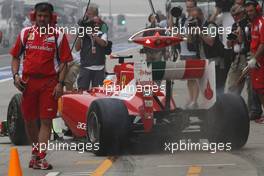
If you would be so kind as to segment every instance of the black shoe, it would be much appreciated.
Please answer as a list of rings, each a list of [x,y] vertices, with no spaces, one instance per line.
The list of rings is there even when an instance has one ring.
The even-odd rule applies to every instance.
[[[250,120],[252,120],[253,121],[261,118],[261,115],[254,113],[252,113],[248,116],[250,116]]]

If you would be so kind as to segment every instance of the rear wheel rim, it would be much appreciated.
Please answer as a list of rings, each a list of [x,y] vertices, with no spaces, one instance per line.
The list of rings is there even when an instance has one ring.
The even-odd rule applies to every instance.
[[[12,134],[10,135],[14,134],[16,126],[17,114],[15,111],[16,111],[16,107],[15,109],[14,104],[12,104],[10,109],[8,113],[9,119],[8,128],[9,134]]]
[[[91,112],[90,117],[89,115],[88,131],[89,138],[92,143],[98,142],[100,137],[100,125],[99,123],[97,114],[95,112]]]

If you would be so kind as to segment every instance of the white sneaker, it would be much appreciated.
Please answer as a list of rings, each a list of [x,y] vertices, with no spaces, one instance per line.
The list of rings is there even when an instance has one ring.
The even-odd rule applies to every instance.
[[[191,102],[185,105],[185,109],[191,110],[194,109],[198,109],[198,103],[196,102]]]

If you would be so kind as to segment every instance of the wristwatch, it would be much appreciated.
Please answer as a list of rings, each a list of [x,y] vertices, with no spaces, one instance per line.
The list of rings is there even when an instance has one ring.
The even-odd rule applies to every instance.
[[[13,80],[15,80],[15,77],[20,75],[18,74],[20,73],[14,73],[13,76]]]

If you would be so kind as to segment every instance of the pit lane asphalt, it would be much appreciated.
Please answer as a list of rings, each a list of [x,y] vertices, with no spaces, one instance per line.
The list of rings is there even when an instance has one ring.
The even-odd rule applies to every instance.
[[[134,142],[124,153],[124,155],[120,156],[112,163],[105,157],[97,157],[88,152],[80,154],[76,151],[49,151],[48,158],[54,166],[54,170],[50,171],[40,171],[28,169],[27,166],[30,155],[30,146],[19,146],[18,148],[22,169],[25,176],[41,176],[48,175],[52,172],[56,175],[64,176],[77,175],[91,175],[96,172],[97,174],[102,171],[106,171],[105,175],[122,176],[126,175],[141,176],[147,175],[152,176],[168,175],[179,176],[264,176],[264,144],[263,140],[264,134],[263,125],[257,124],[251,121],[251,130],[249,140],[245,147],[239,151],[229,152],[218,152],[214,154],[207,152],[177,152],[172,154],[164,150],[164,146],[157,145],[157,137],[139,137]],[[11,81],[0,82],[0,121],[6,119],[6,112],[9,100],[17,92],[14,88]],[[0,138],[0,175],[7,176],[10,148],[12,145],[7,137]],[[183,81],[176,81],[174,85],[176,102],[181,106],[185,104],[187,97],[186,83]],[[107,60],[107,70],[110,70],[117,61]],[[124,54],[134,54],[138,52],[134,50],[130,50]],[[137,54],[135,58],[141,58]],[[170,143],[175,141],[166,141]]]

